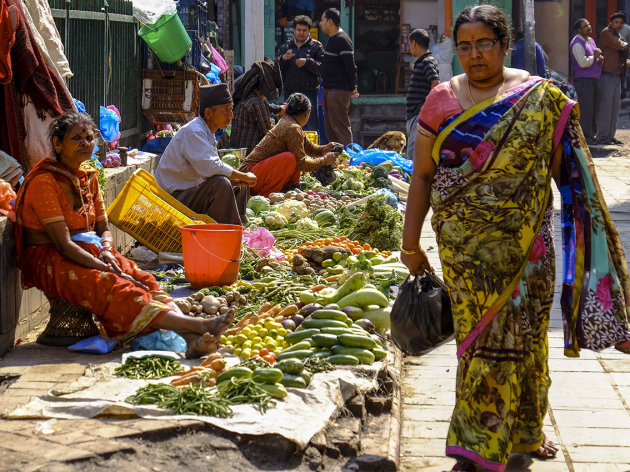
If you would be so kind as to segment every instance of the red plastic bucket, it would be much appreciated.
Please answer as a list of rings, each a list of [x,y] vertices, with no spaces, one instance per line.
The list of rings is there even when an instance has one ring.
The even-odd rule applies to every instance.
[[[181,227],[183,253],[186,276],[192,287],[196,289],[211,286],[220,286],[229,285],[237,281],[241,256],[242,234],[244,227],[236,225],[220,224],[201,224],[197,225],[186,225]]]

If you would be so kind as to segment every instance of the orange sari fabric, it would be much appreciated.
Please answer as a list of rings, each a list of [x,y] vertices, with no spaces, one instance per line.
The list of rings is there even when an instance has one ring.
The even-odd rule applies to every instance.
[[[171,300],[167,293],[161,291],[154,277],[150,274],[140,270],[134,262],[127,259],[116,251],[112,251],[121,269],[148,287],[148,291],[112,273],[84,267],[63,256],[52,243],[25,247],[23,243],[23,228],[45,232],[45,225],[64,220],[70,231],[93,231],[97,221],[106,220],[105,208],[98,184],[98,174],[88,166],[74,172],[55,160],[44,160],[37,164],[28,175],[19,191],[15,207],[16,219],[16,245],[19,266],[22,271],[22,281],[25,288],[37,287],[50,297],[59,298],[94,313],[102,323],[109,337],[127,339],[146,332],[169,308],[166,304]],[[98,257],[100,250],[94,243],[77,242],[83,249]]]

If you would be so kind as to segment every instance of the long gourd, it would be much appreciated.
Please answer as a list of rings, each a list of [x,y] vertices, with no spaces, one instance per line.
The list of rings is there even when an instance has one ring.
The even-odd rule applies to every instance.
[[[359,306],[357,307],[365,308],[371,305],[376,305],[382,307],[387,307],[389,303],[388,297],[376,289],[364,288],[346,296],[337,302],[338,306],[341,308],[348,306]]]

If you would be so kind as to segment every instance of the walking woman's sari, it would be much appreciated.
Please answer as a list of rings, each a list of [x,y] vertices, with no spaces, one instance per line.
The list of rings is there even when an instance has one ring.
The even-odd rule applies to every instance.
[[[429,96],[419,118],[419,133],[436,138],[432,155],[437,169],[431,193],[432,223],[437,236],[444,278],[451,297],[459,362],[457,377],[457,399],[447,440],[446,454],[480,463],[485,469],[503,471],[511,452],[536,451],[542,444],[542,423],[547,410],[549,384],[547,332],[555,285],[555,267],[551,164],[554,153],[562,153],[561,185],[564,270],[561,303],[563,313],[566,356],[579,356],[579,348],[603,349],[630,339],[628,317],[630,302],[630,281],[621,242],[601,194],[588,148],[580,128],[577,106],[548,81],[535,78],[464,111],[440,102],[438,89]],[[451,85],[441,84],[441,93]]]
[[[87,164],[75,172],[54,159],[46,159],[41,161],[30,171],[20,189],[14,207],[16,222],[15,236],[18,264],[22,274],[22,283],[25,288],[37,287],[50,297],[58,298],[85,309],[96,315],[109,337],[123,341],[151,331],[151,326],[170,309],[167,303],[172,300],[169,295],[162,291],[152,275],[139,269],[135,263],[127,259],[115,250],[111,250],[121,270],[147,286],[148,291],[115,274],[81,266],[61,254],[47,235],[45,228],[46,224],[64,221],[72,235],[95,230],[96,221],[107,220],[104,204],[99,188],[97,171]],[[81,241],[75,243],[97,258],[100,252],[99,243]]]

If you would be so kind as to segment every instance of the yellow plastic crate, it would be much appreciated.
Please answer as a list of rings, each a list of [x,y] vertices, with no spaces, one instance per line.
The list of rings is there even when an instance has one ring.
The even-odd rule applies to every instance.
[[[304,132],[307,138],[312,142],[317,145],[319,144],[318,132],[316,131],[306,131]]]
[[[109,221],[117,227],[131,235],[142,244],[157,253],[162,252],[182,252],[182,244],[180,226],[191,224],[216,223],[213,219],[206,215],[196,214],[158,186],[154,177],[142,169],[138,169],[133,174],[121,192],[107,210]]]

